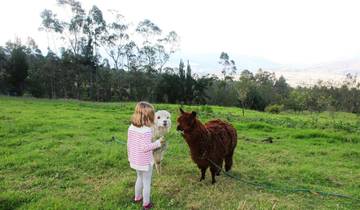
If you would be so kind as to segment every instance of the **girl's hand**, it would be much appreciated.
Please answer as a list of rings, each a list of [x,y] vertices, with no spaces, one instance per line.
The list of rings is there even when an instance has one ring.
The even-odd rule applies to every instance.
[[[164,145],[166,142],[163,136],[162,138],[161,136],[160,141],[161,145]]]

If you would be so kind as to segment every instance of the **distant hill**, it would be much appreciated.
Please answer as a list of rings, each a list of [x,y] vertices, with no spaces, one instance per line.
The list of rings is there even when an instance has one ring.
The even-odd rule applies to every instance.
[[[188,59],[192,68],[196,73],[204,74],[205,73],[216,74],[220,73],[220,69],[221,67],[218,62],[219,62],[219,57],[221,52],[217,53],[197,53],[199,54],[193,53],[178,53],[173,56],[170,62],[170,66],[177,67],[181,58],[186,63]],[[239,70],[247,69],[255,73],[259,68],[267,69],[271,69],[280,68],[281,65],[260,57],[243,55],[234,55],[230,53],[229,55],[231,60],[234,60]]]
[[[307,67],[299,68],[292,68],[288,67],[276,68],[272,69],[277,75],[282,74],[288,81],[292,85],[311,85],[315,83],[320,80],[327,81],[331,81],[334,83],[338,83],[342,81],[348,73],[355,74],[360,74],[360,58],[354,58],[352,59],[325,63],[313,65]]]
[[[295,86],[299,85],[304,86],[312,85],[321,80],[336,83],[344,79],[347,73],[356,74],[360,74],[360,58],[356,58],[333,62],[324,63],[302,67],[298,66],[288,66],[276,63],[261,57],[242,55],[234,55],[230,53],[230,58],[234,60],[238,68],[239,72],[245,69],[247,69],[255,73],[259,69],[261,68],[268,71],[275,72],[277,76],[283,75],[286,78],[290,85]],[[177,67],[181,58],[186,63],[189,59],[193,72],[201,75],[212,74],[220,75],[220,69],[221,67],[218,62],[220,53],[217,54],[213,53],[196,54],[196,53],[187,54],[183,53],[177,53],[172,58],[170,62],[169,61],[170,66]]]

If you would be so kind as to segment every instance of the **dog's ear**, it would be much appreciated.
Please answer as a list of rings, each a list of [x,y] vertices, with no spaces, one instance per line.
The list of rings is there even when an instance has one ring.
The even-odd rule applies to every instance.
[[[197,113],[194,111],[193,110],[191,114],[193,118],[195,118]]]
[[[181,108],[179,109],[181,114],[185,113],[183,112],[185,111]]]

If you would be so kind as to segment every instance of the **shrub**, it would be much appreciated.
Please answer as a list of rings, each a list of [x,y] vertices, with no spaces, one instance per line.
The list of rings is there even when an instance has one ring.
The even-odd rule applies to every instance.
[[[277,114],[281,112],[283,109],[283,105],[274,104],[272,105],[268,105],[265,109],[266,112]]]
[[[252,122],[254,123],[249,123],[247,126],[247,128],[252,129],[261,130],[267,132],[271,132],[274,128],[274,127],[266,123],[256,122]]]

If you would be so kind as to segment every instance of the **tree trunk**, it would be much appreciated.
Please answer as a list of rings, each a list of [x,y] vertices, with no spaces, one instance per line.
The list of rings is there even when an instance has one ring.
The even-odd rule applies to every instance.
[[[245,111],[244,107],[244,103],[242,101],[242,112],[244,118]]]

